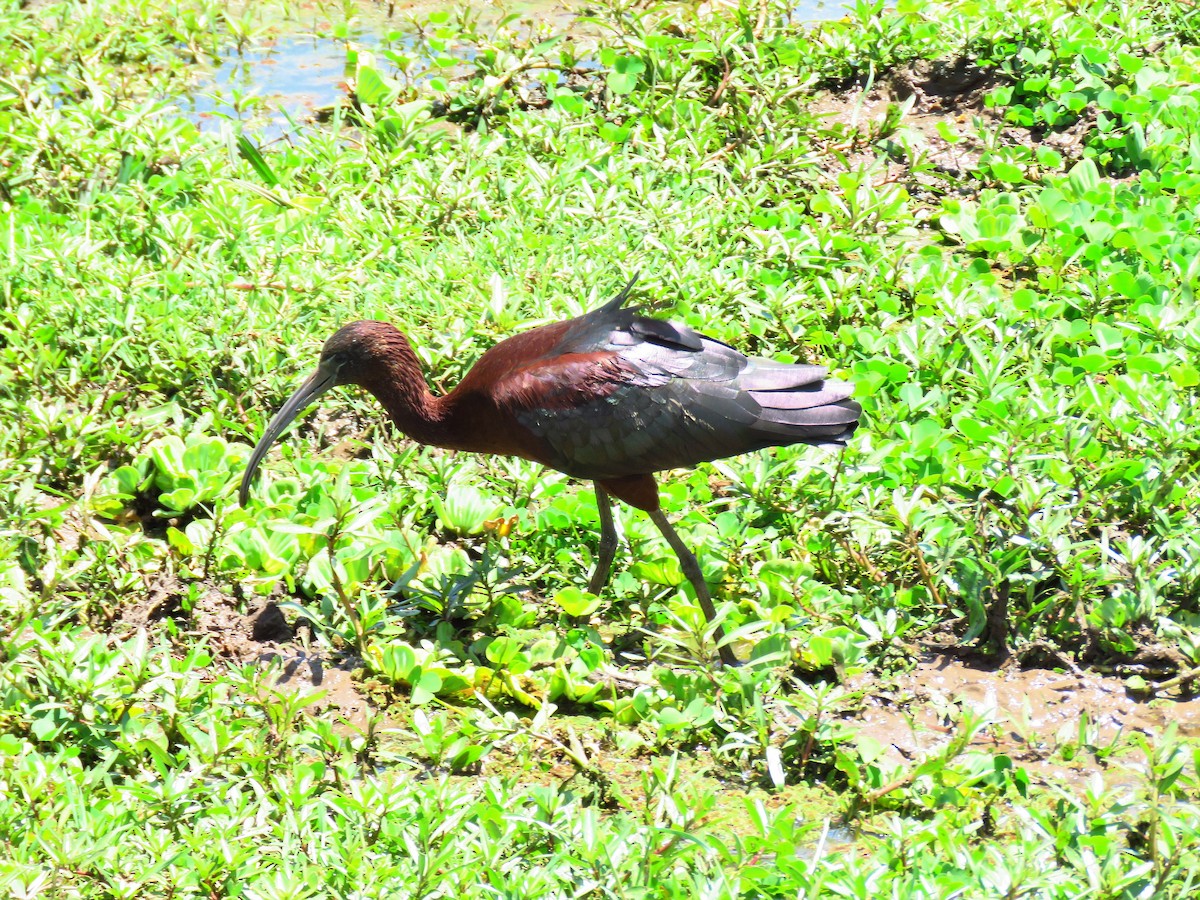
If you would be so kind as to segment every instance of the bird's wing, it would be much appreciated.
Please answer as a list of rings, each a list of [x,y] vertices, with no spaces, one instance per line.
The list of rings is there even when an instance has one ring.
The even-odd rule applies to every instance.
[[[611,303],[573,322],[553,351],[512,372],[495,389],[495,400],[541,443],[549,464],[576,477],[600,479],[650,473],[734,455],[767,446],[797,443],[842,443],[852,434],[860,409],[849,397],[853,385],[826,380],[824,367],[800,366],[748,358],[732,348],[677,323],[645,318]]]

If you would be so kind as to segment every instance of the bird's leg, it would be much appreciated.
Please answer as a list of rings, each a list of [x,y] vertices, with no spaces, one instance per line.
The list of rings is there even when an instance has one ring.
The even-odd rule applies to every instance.
[[[716,611],[697,559],[684,543],[660,508],[649,512],[650,517],[659,529],[677,555],[683,572],[693,586],[699,602],[708,622],[712,623],[716,618]],[[725,642],[725,634],[722,626],[717,625],[714,631],[714,636],[718,644],[718,652],[721,662],[728,666],[736,666],[740,664],[731,648]]]
[[[597,482],[595,488],[601,531],[596,565],[588,585],[589,592],[598,595],[608,581],[612,564],[618,544],[618,537],[615,527],[611,506],[611,500],[608,494]]]

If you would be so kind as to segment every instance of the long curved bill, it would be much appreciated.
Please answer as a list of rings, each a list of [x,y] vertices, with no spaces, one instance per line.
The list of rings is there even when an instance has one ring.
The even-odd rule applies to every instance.
[[[330,371],[324,368],[318,368],[287,400],[271,420],[262,437],[253,450],[242,480],[239,493],[239,503],[243,506],[247,504],[251,484],[256,471],[269,449],[291,422],[308,406],[336,384],[336,371]]]

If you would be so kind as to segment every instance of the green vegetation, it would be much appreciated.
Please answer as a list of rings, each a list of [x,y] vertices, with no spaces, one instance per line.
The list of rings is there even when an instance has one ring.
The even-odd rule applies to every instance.
[[[251,129],[202,134],[177,109],[201,60],[259,40],[271,26],[207,0],[103,0],[82,4],[4,2],[0,16],[0,774],[0,888],[18,897],[597,896],[1192,897],[1200,875],[1200,747],[1169,726],[1109,741],[1084,722],[1055,758],[1135,768],[1072,787],[997,747],[992,711],[953,703],[939,751],[901,763],[857,724],[859,712],[931,640],[990,661],[1118,673],[1133,692],[1171,694],[1200,662],[1200,338],[1200,12],[1186,1],[859,3],[843,21],[806,26],[775,0],[728,6],[601,4],[574,41],[547,27],[485,26],[467,13],[435,13],[374,54],[350,46],[355,101],[268,147]],[[456,456],[396,439],[370,399],[339,391],[281,443],[245,510],[234,497],[250,445],[337,324],[364,317],[393,320],[414,340],[436,390],[453,386],[483,348],[515,330],[592,307],[639,269],[638,301],[751,353],[824,363],[857,381],[866,423],[847,453],[785,448],[667,476],[663,504],[700,557],[746,667],[711,669],[709,634],[671,552],[648,520],[625,509],[619,570],[601,598],[583,592],[598,527],[590,488],[522,461]],[[257,657],[275,650],[247,625],[269,599],[284,611],[272,635],[352,668],[375,708],[350,724]],[[831,853],[830,822],[855,829],[854,845]],[[332,14],[331,32],[352,34],[351,6]]]

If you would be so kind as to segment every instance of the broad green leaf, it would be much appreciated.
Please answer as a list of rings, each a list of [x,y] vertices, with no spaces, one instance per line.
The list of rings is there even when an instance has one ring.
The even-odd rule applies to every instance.
[[[1099,186],[1100,182],[1099,174],[1094,161],[1090,158],[1085,158],[1075,165],[1068,174],[1068,183],[1077,198],[1082,199],[1092,190]]]
[[[593,594],[585,592],[576,587],[568,587],[559,591],[554,595],[554,599],[563,609],[569,615],[576,618],[590,615],[598,609],[601,603],[600,598]]]
[[[400,92],[400,84],[384,76],[372,66],[360,64],[357,70],[356,79],[356,95],[361,102],[376,108],[384,107],[392,105],[398,97]]]
[[[627,126],[622,127],[609,122],[602,122],[599,128],[599,134],[603,139],[612,143],[621,144],[628,140],[632,130]]]
[[[486,652],[487,659],[499,669],[507,666],[518,658],[521,653],[521,645],[511,638],[502,636],[494,639],[488,645]]]
[[[1188,364],[1173,366],[1169,371],[1169,376],[1176,386],[1180,388],[1193,388],[1200,385],[1200,370],[1195,366]]]
[[[426,704],[433,700],[442,687],[443,682],[439,675],[431,671],[422,671],[418,669],[419,674],[411,684],[411,698],[413,703],[419,706]]]
[[[563,87],[554,95],[553,102],[554,106],[566,114],[573,116],[583,116],[588,110],[588,105],[582,97]]]
[[[1119,329],[1101,322],[1092,324],[1092,333],[1098,347],[1106,353],[1117,351],[1123,349],[1125,333]]]

